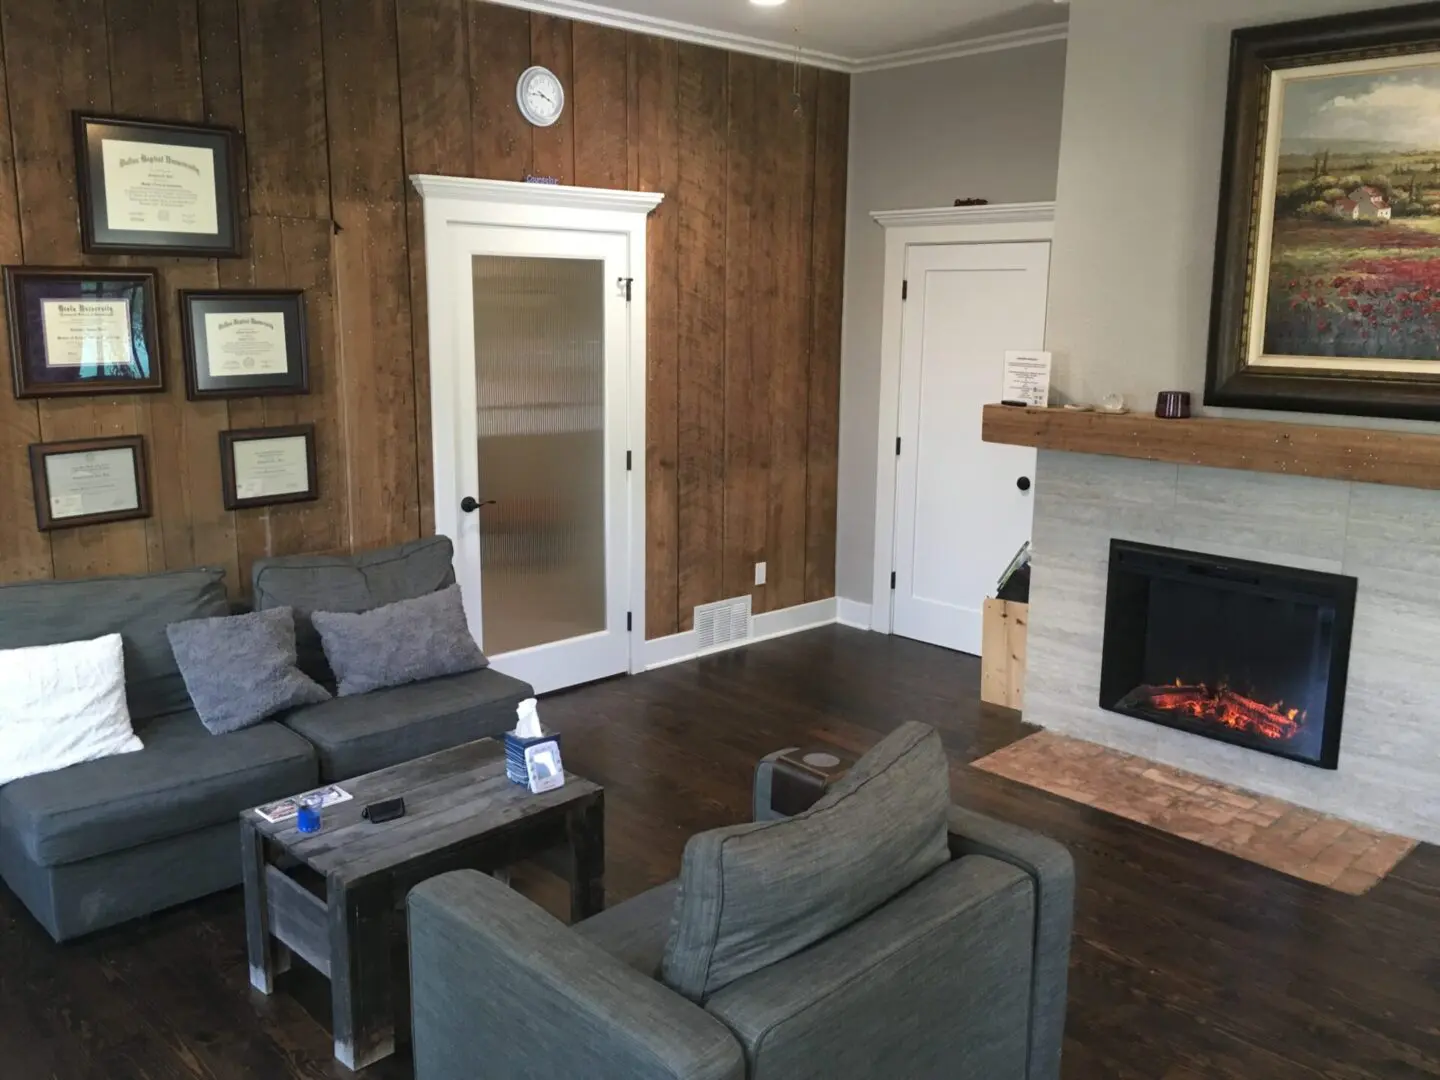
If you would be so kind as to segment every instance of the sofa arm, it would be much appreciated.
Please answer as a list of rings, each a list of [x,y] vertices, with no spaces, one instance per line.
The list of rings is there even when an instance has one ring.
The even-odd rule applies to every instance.
[[[722,1024],[695,1005],[626,966],[499,882],[471,870],[433,878],[414,889],[408,897],[415,1080],[460,1080],[473,1076],[542,1077],[582,1076],[605,1080],[744,1080],[744,1057],[738,1044]]]
[[[950,849],[955,858],[974,853],[1004,861],[1028,874],[1036,886],[1036,917],[1031,1012],[1031,1048],[1027,1080],[1058,1080],[1064,1033],[1070,945],[1075,897],[1074,861],[1063,845],[1023,828],[952,805],[949,814]]]
[[[775,762],[784,755],[797,748],[785,748],[764,756],[757,766],[755,776],[753,791],[753,807],[752,820],[756,823],[781,819],[785,816],[773,810],[772,803],[772,790]]]

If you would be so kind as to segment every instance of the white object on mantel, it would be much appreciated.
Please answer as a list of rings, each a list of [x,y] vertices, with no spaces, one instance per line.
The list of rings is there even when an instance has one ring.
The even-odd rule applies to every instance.
[[[0,784],[119,754],[141,751],[145,747],[133,731],[125,693],[122,637],[113,633],[94,640],[0,651]]]
[[[1007,351],[1004,360],[1004,381],[1002,391],[1002,402],[1023,401],[1027,406],[1044,407],[1048,406],[1052,366],[1052,354],[1047,351]]]

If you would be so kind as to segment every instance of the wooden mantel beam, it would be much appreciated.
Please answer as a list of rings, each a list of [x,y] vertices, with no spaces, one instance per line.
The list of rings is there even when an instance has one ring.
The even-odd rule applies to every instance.
[[[1440,436],[1362,428],[1308,425],[1268,421],[1199,417],[1186,420],[1162,420],[1146,414],[1117,415],[1052,408],[1021,408],[998,405],[985,405],[981,437],[987,442],[1181,464],[1345,480],[1440,491]]]

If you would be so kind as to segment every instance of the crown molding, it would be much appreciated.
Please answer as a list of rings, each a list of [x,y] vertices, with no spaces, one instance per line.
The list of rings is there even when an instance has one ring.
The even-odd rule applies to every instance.
[[[783,61],[801,60],[803,64],[850,74],[867,73],[1064,40],[1068,37],[1068,26],[1059,24],[863,58],[854,58],[797,47],[793,42],[772,40],[710,29],[692,24],[629,12],[583,0],[492,0],[502,5],[589,23]]]
[[[863,74],[1039,45],[1068,39],[1068,24],[1054,24],[1047,26],[993,35],[851,61],[849,69],[852,74]]]
[[[464,202],[546,207],[553,209],[595,210],[649,214],[665,199],[664,194],[549,184],[530,183],[432,175],[412,175],[409,180],[424,200],[445,199]]]
[[[871,218],[886,229],[963,225],[1031,223],[1054,222],[1055,202],[1031,202],[972,207],[949,207],[871,212]]]

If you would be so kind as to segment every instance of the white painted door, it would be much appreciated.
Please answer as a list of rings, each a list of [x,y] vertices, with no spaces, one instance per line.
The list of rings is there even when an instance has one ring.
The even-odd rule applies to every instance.
[[[496,669],[532,683],[542,693],[626,672],[630,665],[629,603],[630,505],[632,474],[627,467],[627,398],[630,330],[624,282],[629,278],[629,240],[621,234],[485,226],[465,229],[454,270],[469,287],[472,302],[457,304],[461,408],[455,471],[463,493],[456,561],[472,629]]]
[[[897,482],[893,624],[895,633],[978,656],[981,647],[983,602],[1020,546],[1031,537],[1035,450],[983,443],[981,433],[982,406],[1001,400],[1004,352],[1044,348],[1050,242],[913,246],[907,253],[908,294],[903,325]]]

